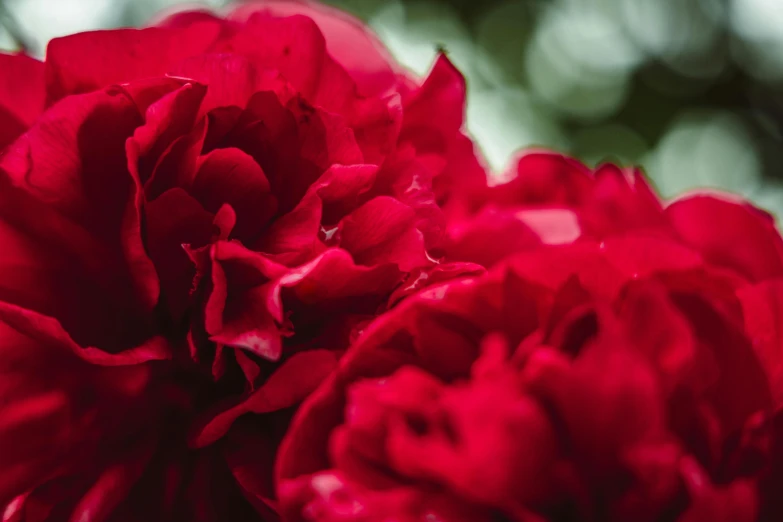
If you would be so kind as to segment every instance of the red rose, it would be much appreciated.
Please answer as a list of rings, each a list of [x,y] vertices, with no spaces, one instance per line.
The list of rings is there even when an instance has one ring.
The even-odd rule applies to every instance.
[[[450,259],[472,261],[489,267],[510,254],[546,244],[565,244],[584,239],[599,240],[632,232],[666,237],[697,250],[710,262],[754,280],[783,275],[783,244],[770,216],[726,195],[694,194],[666,204],[661,203],[639,170],[619,168],[608,163],[592,171],[576,160],[548,152],[531,152],[518,157],[510,181],[471,192],[470,197],[461,199],[459,209],[451,213],[444,249]]]
[[[367,320],[422,285],[482,269],[470,264],[441,265],[427,254],[440,240],[444,222],[437,204],[453,198],[448,186],[463,187],[484,179],[469,142],[461,132],[465,82],[444,56],[421,86],[394,69],[374,40],[357,23],[311,5],[263,3],[221,19],[204,12],[181,13],[149,29],[85,33],[51,41],[45,65],[21,56],[0,56],[0,244],[0,503],[5,520],[275,520],[270,463],[291,409],[319,383]]]
[[[560,163],[562,171],[531,171],[507,206],[501,197],[499,208],[539,204],[568,209],[582,230],[579,241],[563,245],[533,244],[498,262],[488,274],[429,288],[374,321],[342,359],[336,371],[302,404],[278,453],[277,474],[281,511],[286,521],[361,522],[438,520],[443,522],[518,521],[774,522],[783,518],[779,489],[783,481],[783,286],[781,238],[765,214],[749,206],[702,195],[679,201],[662,210],[631,201],[653,197],[639,177],[631,184],[615,168],[557,184],[549,181],[573,175],[572,161],[548,155],[535,161]],[[499,232],[495,239],[509,241],[515,236]],[[611,209],[617,209],[616,220],[604,219]]]

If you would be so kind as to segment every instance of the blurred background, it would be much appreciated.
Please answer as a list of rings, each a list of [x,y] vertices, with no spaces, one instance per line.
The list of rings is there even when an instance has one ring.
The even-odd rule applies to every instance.
[[[469,79],[468,126],[494,171],[500,176],[514,150],[526,147],[545,147],[572,154],[590,164],[609,159],[642,166],[665,197],[670,197],[697,187],[714,187],[742,194],[783,218],[783,0],[336,0],[328,2],[355,14],[371,26],[401,62],[420,75],[428,70],[439,48],[444,49]],[[0,49],[13,50],[22,46],[41,57],[50,38],[83,30],[144,24],[156,11],[177,5],[223,7],[228,1],[185,2],[174,0],[0,0]]]

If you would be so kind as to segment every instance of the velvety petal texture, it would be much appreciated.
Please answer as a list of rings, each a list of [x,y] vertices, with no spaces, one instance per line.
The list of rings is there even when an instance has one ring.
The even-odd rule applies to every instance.
[[[514,521],[771,521],[781,517],[777,488],[780,483],[780,280],[771,278],[758,283],[712,264],[713,258],[664,235],[635,234],[595,241],[585,239],[566,245],[542,245],[503,258],[485,275],[450,282],[424,290],[373,322],[343,357],[334,373],[307,399],[295,416],[278,456],[277,474],[281,511],[286,521],[379,521],[385,520]]]
[[[480,265],[442,260],[438,253],[446,220],[438,203],[452,197],[445,179],[486,179],[471,141],[463,134],[465,81],[443,55],[425,79],[410,78],[362,24],[338,11],[315,4],[271,1],[247,3],[224,16],[200,10],[175,14],[148,28],[88,32],[51,40],[44,63],[22,55],[0,55],[0,425],[0,513],[4,522],[107,521],[279,521],[272,472],[277,447],[295,408],[333,371],[343,353],[372,319],[427,285],[484,272]]]
[[[783,238],[770,215],[730,195],[696,193],[662,202],[639,170],[607,164],[594,169],[564,155],[534,150],[515,158],[507,183],[492,185],[465,127],[466,83],[442,52],[422,79],[399,67],[362,23],[330,7],[303,0],[256,0],[219,14],[204,10],[175,13],[143,29],[94,31],[51,40],[43,63],[23,55],[0,54],[0,517],[3,522],[560,522],[779,522],[783,516]]]
[[[277,475],[281,512],[286,520],[305,522],[408,520],[541,522],[548,521],[773,521],[783,516],[778,491],[783,475],[781,414],[781,287],[782,237],[768,214],[728,194],[692,194],[668,203],[661,202],[640,171],[607,164],[593,170],[571,158],[545,151],[530,151],[519,156],[506,183],[479,186],[444,204],[447,233],[436,249],[445,260],[460,264],[462,275],[417,293],[371,323],[341,360],[333,374],[316,389],[297,412],[277,458]],[[490,271],[469,271],[470,264]]]

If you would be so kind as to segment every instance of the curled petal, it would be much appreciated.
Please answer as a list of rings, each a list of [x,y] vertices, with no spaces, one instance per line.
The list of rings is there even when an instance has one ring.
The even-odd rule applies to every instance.
[[[220,242],[210,248],[212,287],[205,309],[205,327],[213,341],[245,349],[266,359],[277,360],[281,353],[281,342],[278,324],[283,320],[278,288],[275,282],[285,271],[283,267],[234,243]]]

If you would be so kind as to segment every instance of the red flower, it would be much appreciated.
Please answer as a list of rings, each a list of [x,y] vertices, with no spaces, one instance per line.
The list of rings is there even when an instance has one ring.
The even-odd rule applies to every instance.
[[[441,265],[427,254],[439,242],[444,222],[437,204],[454,198],[448,189],[484,180],[468,139],[461,133],[465,82],[444,56],[421,86],[397,71],[364,28],[339,14],[306,4],[261,3],[221,19],[205,12],[179,13],[153,28],[85,33],[51,41],[45,65],[21,56],[0,55],[0,245],[0,508],[6,505],[3,520],[274,520],[270,461],[291,409],[321,381],[366,321],[420,286],[482,268],[470,264]]]
[[[709,261],[754,280],[783,275],[783,244],[770,216],[727,195],[694,194],[663,205],[650,187],[641,172],[635,169],[621,169],[608,163],[592,171],[576,160],[548,152],[530,152],[520,156],[514,164],[510,181],[496,186],[487,186],[460,200],[459,208],[451,213],[444,249],[450,259],[471,261],[490,266],[512,253],[538,247],[543,244],[564,244],[586,239],[597,241],[634,232],[666,237],[698,251]]]
[[[783,285],[781,238],[766,215],[754,208],[702,195],[682,200],[661,211],[639,177],[634,185],[613,168],[557,184],[548,181],[573,174],[574,163],[554,155],[534,159],[561,164],[563,171],[531,171],[508,204],[498,195],[501,209],[537,203],[565,208],[582,229],[580,239],[565,245],[541,245],[547,234],[532,228],[539,241],[499,260],[488,274],[429,288],[374,321],[342,359],[337,369],[301,406],[281,447],[276,468],[283,520],[317,522],[443,521],[516,521],[773,522],[783,518],[779,489],[783,481]],[[508,242],[514,237],[509,231],[494,236]]]

